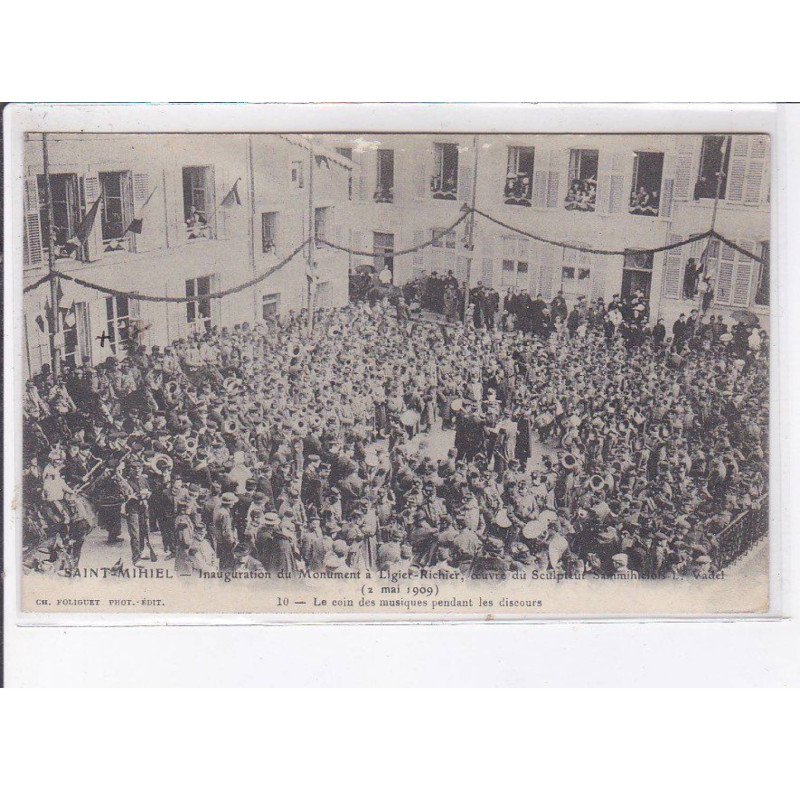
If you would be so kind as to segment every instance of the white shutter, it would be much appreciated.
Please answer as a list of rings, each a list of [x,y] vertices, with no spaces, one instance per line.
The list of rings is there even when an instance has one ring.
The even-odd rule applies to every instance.
[[[732,136],[732,150],[729,165],[729,173],[727,181],[726,199],[735,202],[741,202],[744,197],[745,181],[747,173],[749,150],[750,146],[749,137],[744,135]]]
[[[748,306],[750,302],[751,288],[752,284],[754,261],[750,258],[741,253],[736,252],[736,261],[733,286],[732,303],[737,306]],[[756,246],[754,242],[748,241],[737,242],[741,247],[749,252],[754,252]]]
[[[673,153],[667,152],[664,156],[663,170],[659,210],[659,216],[667,219],[671,217],[674,196],[675,176],[675,163],[676,159]]]
[[[561,265],[560,261],[562,253],[562,248],[556,245],[547,244],[543,244],[541,251],[539,285],[539,291],[545,300],[550,300],[553,296],[553,284],[561,282],[555,279],[558,270],[560,273]]]
[[[94,261],[101,257],[103,251],[102,244],[101,217],[103,210],[100,206],[91,230],[88,235],[86,245],[88,260]],[[100,186],[99,175],[95,174],[88,174],[83,177],[83,195],[84,203],[81,218],[85,217],[100,194]]]
[[[494,263],[492,258],[483,258],[481,262],[481,276],[480,280],[486,285],[492,286],[494,278]]]
[[[769,155],[768,148],[769,138],[765,136],[750,136],[749,158],[744,183],[744,203],[752,205],[757,205],[761,203],[763,182]]]
[[[560,194],[559,190],[560,174],[558,171],[551,170],[548,174],[547,197],[547,208],[557,208],[559,204]]]
[[[533,206],[542,208],[547,206],[548,194],[549,170],[535,170],[534,175],[533,200]]]
[[[37,180],[36,176],[25,178],[23,190],[23,208],[24,216],[23,239],[23,266],[35,266],[41,264],[43,260],[43,248]]]
[[[600,150],[598,160],[598,165],[596,209],[601,213],[605,213],[609,209],[610,187],[610,181],[612,165],[612,158],[609,152]]]
[[[682,248],[674,248],[664,252],[664,274],[663,283],[665,296],[674,299],[679,299],[681,295],[682,284],[683,262]],[[667,244],[671,245],[680,241],[680,237],[670,233]]]
[[[353,230],[352,235],[352,249],[356,251],[366,251],[364,244],[364,236],[361,230]],[[354,253],[353,257],[355,265],[360,265],[368,263],[368,257]]]
[[[624,183],[624,179],[622,175],[611,175],[610,180],[608,214],[614,214],[621,213],[625,208]]]
[[[694,186],[693,178],[697,176],[697,171],[693,169],[696,149],[695,143],[696,137],[683,135],[675,137],[676,145],[676,150],[673,169],[674,173],[673,196],[675,201],[681,202],[690,200],[693,196]],[[665,161],[670,157],[666,154]]]
[[[430,176],[428,168],[428,160],[426,156],[426,152],[422,151],[419,155],[419,160],[416,166],[415,194],[418,199],[425,199],[430,197]]]
[[[417,250],[412,253],[412,264],[415,268],[424,269],[424,250]],[[424,243],[426,239],[425,231],[414,231],[413,240],[413,246],[418,247]]]
[[[719,265],[717,272],[717,285],[715,293],[715,302],[722,304],[728,305],[732,302],[735,263],[735,252],[732,248],[721,242],[720,247]]]
[[[170,248],[184,245],[188,240],[186,226],[186,217],[184,211],[183,188],[183,175],[181,167],[173,170],[165,170],[163,174],[164,185],[163,190],[166,206],[166,221],[167,243]]]
[[[164,232],[163,195],[157,189],[150,198],[155,186],[147,173],[133,173],[133,208],[134,218],[142,218],[143,224],[142,233],[134,234],[135,252],[145,252],[157,249],[164,243]],[[143,206],[147,201],[147,207]]]
[[[472,166],[467,163],[468,159],[466,158],[464,153],[459,153],[459,161],[458,182],[457,197],[459,202],[471,204],[472,192],[473,171]]]

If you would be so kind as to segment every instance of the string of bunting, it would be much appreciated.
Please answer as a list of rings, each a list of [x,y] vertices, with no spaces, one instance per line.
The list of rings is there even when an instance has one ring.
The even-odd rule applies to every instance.
[[[465,207],[463,213],[448,227],[440,230],[429,239],[424,242],[409,248],[393,251],[392,255],[396,257],[413,253],[431,246],[455,229],[469,216],[476,214],[503,228],[531,239],[559,247],[591,254],[624,256],[632,252],[653,254],[681,247],[704,239],[713,237],[734,250],[760,264],[767,265],[767,260],[746,250],[712,229],[677,242],[655,248],[616,250],[593,248],[550,239],[516,227],[497,219],[478,209]],[[71,281],[79,285],[105,293],[148,302],[164,302],[181,303],[192,302],[198,298],[182,296],[176,297],[143,294],[133,291],[115,289],[91,282],[68,273],[53,270],[22,290],[26,293],[33,290],[55,277]],[[218,299],[240,292],[261,282],[279,270],[299,254],[310,242],[312,238],[307,238],[283,260],[259,275],[239,285],[203,296],[209,299]],[[331,242],[321,237],[314,237],[316,243],[353,255],[372,258],[386,255],[382,252],[358,250]]]
[[[68,273],[54,271],[24,289],[24,293],[32,290],[52,276],[73,282],[79,285],[105,293],[137,300],[149,302],[160,302],[183,303],[198,301],[199,297],[149,295],[127,290],[116,289],[100,285]],[[217,299],[240,292],[261,282],[282,268],[301,252],[309,243],[311,239],[306,239],[285,258],[280,262],[246,282],[227,289],[203,295],[202,299]]]

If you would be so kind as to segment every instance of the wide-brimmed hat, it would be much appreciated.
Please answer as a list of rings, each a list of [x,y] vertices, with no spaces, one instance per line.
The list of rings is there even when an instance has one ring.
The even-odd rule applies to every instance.
[[[222,494],[221,500],[224,505],[234,505],[238,502],[238,498],[236,494],[232,492],[226,492]]]

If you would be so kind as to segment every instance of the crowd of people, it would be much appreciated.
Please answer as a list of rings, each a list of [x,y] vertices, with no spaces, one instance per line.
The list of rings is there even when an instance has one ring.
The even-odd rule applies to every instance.
[[[178,575],[253,572],[289,575],[422,568],[476,577],[532,568],[574,578],[658,578],[708,574],[719,566],[719,533],[766,493],[768,474],[768,344],[764,331],[693,313],[668,336],[661,320],[650,326],[645,301],[578,302],[570,311],[559,294],[549,305],[510,289],[495,315],[472,310],[465,326],[410,319],[404,304],[381,301],[319,311],[310,335],[303,314],[195,334],[164,347],[133,347],[127,356],[54,374],[46,368],[26,383],[24,401],[24,519],[25,569],[65,574],[79,566],[85,539],[128,540],[132,564],[169,559]]]

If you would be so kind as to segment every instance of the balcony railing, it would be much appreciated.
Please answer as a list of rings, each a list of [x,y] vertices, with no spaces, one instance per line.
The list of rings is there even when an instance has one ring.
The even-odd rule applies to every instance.
[[[518,174],[516,175],[508,175],[506,179],[504,191],[505,200],[505,204],[514,205],[519,205],[528,207],[531,205],[532,187],[531,177],[526,174]]]
[[[373,198],[375,202],[386,203],[393,203],[393,187],[384,187],[378,186],[374,193]]]
[[[434,199],[440,199],[457,200],[457,180],[450,178],[444,178],[440,175],[436,175],[431,178],[431,183],[430,183],[432,195]]]
[[[717,538],[717,547],[714,560],[715,567],[719,570],[727,567],[747,552],[764,536],[768,533],[769,523],[769,495],[766,494],[756,500],[751,508],[742,513],[720,532]]]

